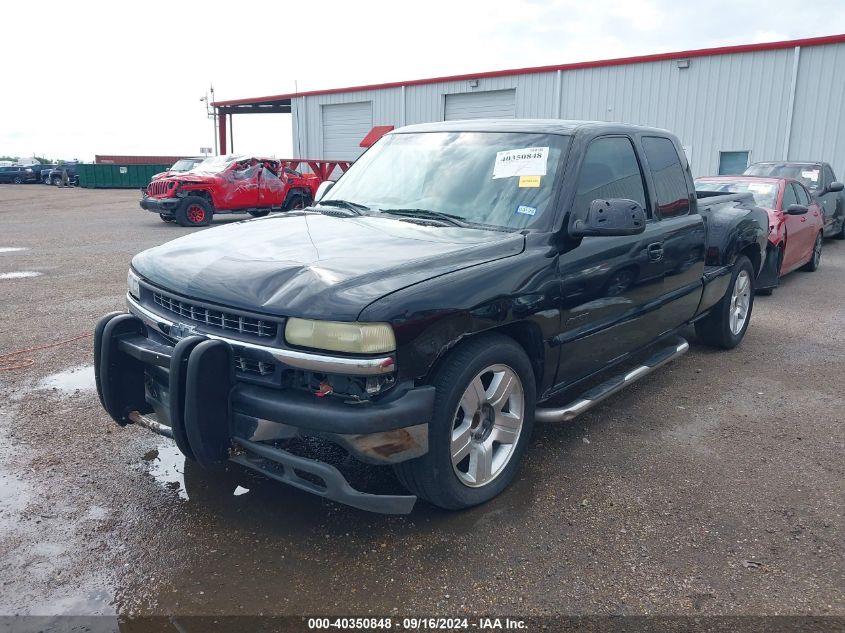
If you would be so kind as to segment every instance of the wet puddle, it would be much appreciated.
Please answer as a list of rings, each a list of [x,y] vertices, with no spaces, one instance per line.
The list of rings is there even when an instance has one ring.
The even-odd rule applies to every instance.
[[[38,384],[38,389],[51,389],[63,392],[69,394],[79,391],[95,390],[95,378],[93,365],[72,368],[43,378]]]
[[[172,440],[161,444],[143,455],[143,459],[148,465],[150,473],[157,482],[167,490],[176,492],[180,498],[185,500],[189,498],[186,490],[184,474],[185,470],[185,457]]]
[[[44,273],[32,271],[17,271],[19,272],[0,273],[0,280],[5,280],[27,278],[37,277],[42,275]]]

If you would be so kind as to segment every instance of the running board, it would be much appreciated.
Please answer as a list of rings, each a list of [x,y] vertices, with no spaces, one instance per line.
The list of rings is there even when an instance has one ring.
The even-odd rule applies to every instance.
[[[535,412],[535,421],[540,422],[565,422],[570,420],[592,408],[607,398],[647,375],[663,365],[679,357],[688,351],[689,345],[685,339],[677,337],[671,345],[662,349],[651,356],[638,367],[624,374],[618,374],[584,393],[576,400],[560,408],[537,408]]]

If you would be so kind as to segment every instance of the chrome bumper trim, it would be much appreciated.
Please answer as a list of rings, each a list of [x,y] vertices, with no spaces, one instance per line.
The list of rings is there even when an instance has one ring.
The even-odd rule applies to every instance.
[[[322,373],[348,375],[379,375],[392,373],[395,368],[394,359],[389,356],[369,359],[331,356],[265,346],[228,338],[205,332],[196,332],[207,338],[226,342],[234,348],[253,350],[268,354],[281,363],[289,367]],[[169,336],[170,327],[178,323],[151,311],[141,305],[127,293],[126,300],[129,311],[140,319],[147,325],[165,336]]]

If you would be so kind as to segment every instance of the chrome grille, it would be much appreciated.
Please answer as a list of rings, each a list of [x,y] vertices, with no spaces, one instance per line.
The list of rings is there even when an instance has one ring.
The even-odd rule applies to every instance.
[[[166,194],[169,188],[169,181],[162,179],[163,180],[154,181],[149,184],[147,188],[147,194],[150,196],[160,196]]]
[[[262,376],[272,375],[275,370],[275,364],[267,362],[251,359],[236,355],[234,358],[235,369],[241,372],[256,374]]]
[[[271,321],[266,321],[223,311],[209,309],[199,305],[179,300],[157,292],[153,292],[153,299],[156,305],[185,319],[223,330],[237,332],[262,337],[275,338],[277,331],[277,324]]]

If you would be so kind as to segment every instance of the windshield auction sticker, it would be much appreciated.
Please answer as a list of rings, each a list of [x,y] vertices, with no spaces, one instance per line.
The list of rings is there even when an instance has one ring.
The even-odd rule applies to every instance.
[[[530,148],[501,151],[497,152],[493,172],[493,179],[506,178],[517,176],[546,176],[549,147],[534,147]]]

